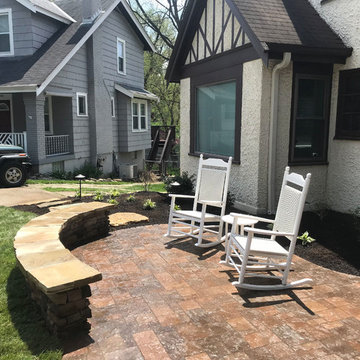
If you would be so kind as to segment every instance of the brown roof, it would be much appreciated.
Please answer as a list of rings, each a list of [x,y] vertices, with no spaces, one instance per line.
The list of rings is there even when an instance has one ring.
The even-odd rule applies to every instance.
[[[240,23],[255,49],[266,65],[269,58],[279,58],[285,52],[291,52],[294,59],[301,60],[305,56],[311,56],[313,61],[325,61],[335,63],[344,63],[347,57],[351,55],[352,49],[346,46],[341,39],[321,17],[307,0],[225,0]],[[170,81],[179,81],[181,68],[183,66],[203,10],[207,2],[203,0],[188,0],[180,29],[167,71],[166,78]]]

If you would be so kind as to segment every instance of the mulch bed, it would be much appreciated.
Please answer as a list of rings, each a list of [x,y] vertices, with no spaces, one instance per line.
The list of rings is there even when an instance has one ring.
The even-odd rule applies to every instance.
[[[300,229],[300,234],[305,231],[309,231],[310,235],[316,239],[316,242],[306,247],[302,246],[300,240],[296,246],[295,254],[315,264],[337,271],[360,276],[360,227],[351,216],[331,212],[327,212],[326,214],[304,213],[302,223]],[[129,224],[124,226],[113,227],[112,230],[128,228],[147,224],[151,225],[167,223],[169,211],[169,199],[166,194],[150,192],[138,192],[134,194],[136,200],[132,202],[126,201],[130,194],[123,194],[115,199],[120,203],[110,212],[133,212],[141,214],[149,218],[149,222]],[[34,205],[28,205],[24,206],[16,206],[15,209],[23,211],[28,211],[40,215],[47,213],[48,209],[41,209]],[[152,210],[144,210],[142,206],[146,199],[150,199],[156,203],[156,208]],[[189,208],[191,204],[184,202],[180,204],[183,209]],[[88,196],[81,199],[85,202],[93,201],[92,197]],[[105,203],[110,197],[104,196]],[[235,208],[230,211],[238,212]]]

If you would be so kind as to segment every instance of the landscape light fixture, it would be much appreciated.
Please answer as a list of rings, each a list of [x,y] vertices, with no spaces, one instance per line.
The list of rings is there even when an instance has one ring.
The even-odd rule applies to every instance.
[[[81,189],[82,179],[83,181],[86,177],[84,175],[80,174],[76,176],[75,175],[75,179],[79,180],[79,198],[81,202],[82,192],[81,194]]]

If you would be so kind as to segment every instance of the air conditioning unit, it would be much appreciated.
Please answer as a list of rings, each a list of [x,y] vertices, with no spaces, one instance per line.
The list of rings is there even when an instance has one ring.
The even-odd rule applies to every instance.
[[[135,164],[120,164],[119,169],[119,174],[120,178],[132,179],[137,177],[138,173],[138,166]]]

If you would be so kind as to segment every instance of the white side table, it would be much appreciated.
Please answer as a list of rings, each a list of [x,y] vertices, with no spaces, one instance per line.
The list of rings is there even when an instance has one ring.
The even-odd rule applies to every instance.
[[[225,250],[227,254],[229,235],[230,237],[229,229],[229,225],[233,226],[234,217],[230,215],[224,215],[222,218],[223,223],[224,221],[225,227],[225,234],[223,238],[221,239],[225,240]],[[237,222],[238,228],[236,231],[237,234],[244,235],[244,228],[245,226],[249,226],[254,227],[254,225],[259,221],[255,219],[243,218],[239,217]],[[239,231],[239,227],[240,229],[240,234]]]

